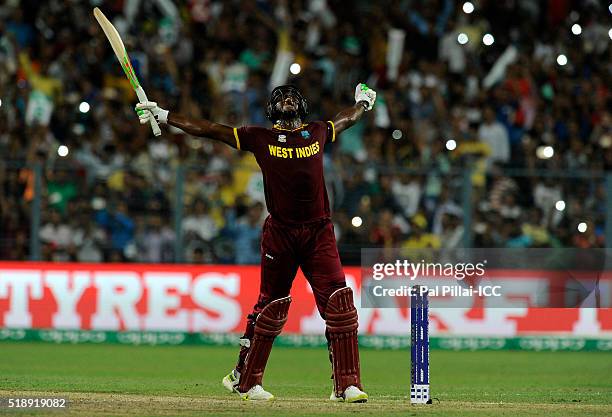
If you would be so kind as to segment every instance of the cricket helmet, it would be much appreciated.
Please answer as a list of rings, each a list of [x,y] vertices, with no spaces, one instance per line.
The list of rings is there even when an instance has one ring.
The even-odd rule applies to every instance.
[[[266,108],[266,116],[270,121],[275,122],[282,117],[282,113],[276,109],[276,104],[286,96],[286,95],[291,94],[297,98],[298,104],[297,115],[303,120],[308,114],[308,103],[299,90],[294,85],[283,85],[274,88],[271,93]]]

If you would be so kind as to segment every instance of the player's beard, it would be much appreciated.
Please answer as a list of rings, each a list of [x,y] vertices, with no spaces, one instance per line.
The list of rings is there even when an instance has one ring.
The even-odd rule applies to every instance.
[[[275,105],[277,120],[281,120],[287,122],[294,120],[299,118],[299,107],[295,106],[293,110],[284,110],[284,106],[283,106],[282,102],[277,102]]]
[[[297,109],[295,110],[280,110],[279,113],[280,119],[283,120],[287,121],[292,120],[299,117],[299,115]]]

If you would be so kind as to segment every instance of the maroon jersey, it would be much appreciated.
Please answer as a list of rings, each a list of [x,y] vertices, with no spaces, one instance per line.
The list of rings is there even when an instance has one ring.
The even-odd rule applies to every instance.
[[[281,129],[276,126],[271,129],[253,126],[235,128],[236,147],[253,153],[263,174],[266,203],[272,218],[287,224],[299,224],[330,217],[329,203],[323,175],[323,149],[325,144],[335,140],[335,132],[333,121],[307,123],[298,129],[291,130]]]

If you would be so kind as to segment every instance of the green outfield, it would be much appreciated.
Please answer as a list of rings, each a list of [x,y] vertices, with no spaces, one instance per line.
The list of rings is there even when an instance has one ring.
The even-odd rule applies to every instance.
[[[612,354],[603,352],[564,352],[484,351],[472,352],[432,351],[431,357],[432,396],[438,399],[433,405],[411,406],[407,397],[409,385],[409,352],[363,349],[361,354],[364,385],[371,398],[367,404],[340,404],[326,402],[332,387],[326,349],[279,347],[272,351],[264,386],[276,395],[277,400],[268,404],[244,402],[223,390],[220,381],[234,363],[236,348],[193,346],[156,347],[82,344],[77,345],[19,342],[1,342],[0,347],[0,397],[45,395],[66,396],[71,400],[69,411],[51,412],[46,415],[155,416],[179,415],[244,416],[338,416],[351,414],[367,416],[413,416],[417,415],[468,416],[510,415],[515,416],[561,416],[612,415]],[[13,414],[21,416],[43,414],[38,410],[31,413],[21,411]]]

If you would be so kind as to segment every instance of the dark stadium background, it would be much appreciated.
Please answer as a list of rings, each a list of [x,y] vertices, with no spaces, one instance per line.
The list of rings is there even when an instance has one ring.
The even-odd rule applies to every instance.
[[[346,264],[358,263],[360,246],[450,247],[601,247],[612,242],[612,176],[612,131],[610,85],[610,13],[602,1],[480,1],[472,14],[461,11],[461,1],[327,1],[329,7],[319,11],[307,1],[289,1],[283,14],[280,1],[178,1],[178,19],[169,18],[154,1],[141,1],[129,26],[120,1],[3,1],[0,11],[0,260],[18,260],[231,263],[257,263],[263,196],[258,170],[250,155],[210,141],[195,139],[169,128],[156,140],[147,126],[141,127],[133,110],[136,99],[90,10],[99,5],[119,27],[148,97],[168,109],[233,125],[266,124],[264,113],[270,75],[278,49],[289,46],[302,70],[287,79],[300,87],[311,104],[311,120],[331,118],[342,107],[351,105],[354,86],[364,80],[379,93],[375,113],[344,134],[336,144],[325,148],[327,181],[341,254]],[[392,27],[406,31],[404,51],[396,80],[388,79],[386,64],[387,31]],[[28,104],[39,88],[49,91],[53,108],[48,124],[28,120]],[[504,53],[516,55],[502,73],[486,78]],[[494,36],[494,43],[486,47],[481,40],[486,33]],[[457,40],[462,33],[470,40],[462,46]]]

